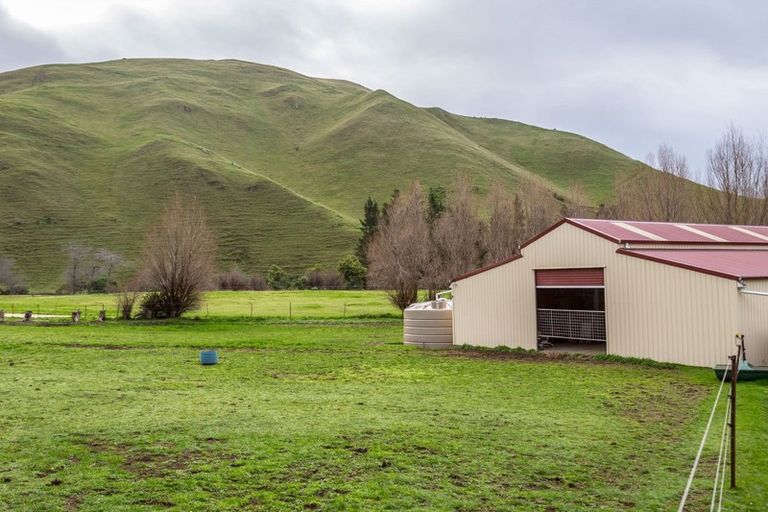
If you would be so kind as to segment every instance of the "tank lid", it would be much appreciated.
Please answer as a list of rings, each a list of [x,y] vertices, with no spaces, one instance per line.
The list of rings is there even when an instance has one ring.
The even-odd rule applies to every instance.
[[[421,302],[412,304],[405,309],[407,310],[436,310],[453,309],[452,300],[445,299],[441,298],[433,301]]]

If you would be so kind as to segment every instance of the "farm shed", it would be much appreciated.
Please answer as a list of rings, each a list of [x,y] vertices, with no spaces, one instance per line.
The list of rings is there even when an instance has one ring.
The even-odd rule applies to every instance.
[[[722,363],[733,352],[736,332],[745,334],[748,359],[754,364],[768,365],[768,226],[741,226],[576,219],[564,219],[522,245],[521,254],[456,278],[452,284],[454,345],[504,346],[546,350],[576,347],[618,355],[700,366]],[[539,339],[548,341],[539,347]]]

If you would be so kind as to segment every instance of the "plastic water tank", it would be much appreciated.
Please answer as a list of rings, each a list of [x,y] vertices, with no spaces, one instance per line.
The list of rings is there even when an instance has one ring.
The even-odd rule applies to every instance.
[[[404,345],[415,345],[432,349],[450,348],[453,344],[452,323],[452,301],[445,299],[412,304],[404,310]]]

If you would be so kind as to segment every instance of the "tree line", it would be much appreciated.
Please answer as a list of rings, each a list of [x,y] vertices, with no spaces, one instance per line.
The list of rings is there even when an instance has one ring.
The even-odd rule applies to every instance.
[[[143,266],[124,286],[118,296],[118,308],[124,319],[133,318],[133,307],[138,304],[140,308],[139,316],[146,318],[176,318],[199,305],[203,291],[210,289],[213,281],[223,289],[286,289],[312,286],[329,288],[362,287],[364,269],[355,258],[345,258],[340,261],[335,272],[315,266],[302,276],[291,275],[278,266],[272,265],[264,278],[259,274],[248,276],[236,268],[222,274],[216,274],[216,262],[217,244],[215,235],[208,225],[204,211],[194,198],[183,199],[178,194],[167,207],[160,221],[148,235],[143,252]]]
[[[630,220],[760,225],[768,223],[768,151],[763,139],[746,137],[740,129],[731,126],[707,155],[705,178],[708,188],[693,182],[686,158],[664,143],[629,177],[623,177],[615,183],[612,200],[593,208],[585,190],[575,183],[565,195],[558,195],[535,181],[521,182],[513,195],[502,183],[492,184],[483,204],[477,204],[471,181],[466,177],[459,178],[449,193],[438,187],[425,191],[419,182],[415,182],[404,192],[395,191],[390,201],[380,208],[370,197],[365,204],[356,256],[367,265],[367,284],[371,287],[389,290],[391,302],[401,309],[418,300],[419,290],[426,290],[428,297],[449,286],[452,279],[483,265],[503,260],[517,254],[522,243],[563,217],[591,217]]]
[[[500,183],[493,186],[487,196],[485,206],[486,218],[482,218],[472,184],[468,177],[462,176],[454,184],[451,190],[447,192],[441,188],[431,188],[426,191],[418,181],[414,182],[404,191],[395,191],[390,201],[380,208],[370,197],[365,204],[365,214],[361,222],[361,237],[357,247],[357,255],[367,266],[367,287],[387,290],[392,303],[401,309],[418,300],[419,290],[427,290],[428,296],[434,297],[435,293],[448,287],[452,279],[487,262],[501,260],[516,253],[521,242],[555,222],[558,218],[582,213],[577,202],[560,200],[542,185],[535,182],[521,183],[514,195]]]
[[[703,180],[708,187],[701,186],[691,181],[692,175],[685,156],[678,153],[669,145],[663,144],[647,158],[648,164],[660,172],[644,172],[641,168],[631,179],[618,182],[614,190],[614,202],[597,210],[598,217],[637,220],[673,222],[683,221],[720,224],[765,225],[768,221],[768,147],[764,139],[757,137],[749,137],[739,128],[731,125],[707,154]]]

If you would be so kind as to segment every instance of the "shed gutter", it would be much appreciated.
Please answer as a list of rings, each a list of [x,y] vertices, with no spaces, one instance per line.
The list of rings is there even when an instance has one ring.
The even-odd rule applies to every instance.
[[[746,287],[747,285],[740,278],[737,285],[740,293],[748,295],[752,295],[768,297],[768,292],[764,292],[751,290],[747,290]]]
[[[745,294],[751,295],[764,296],[768,297],[768,292],[751,291],[749,290],[739,289],[740,293]]]

